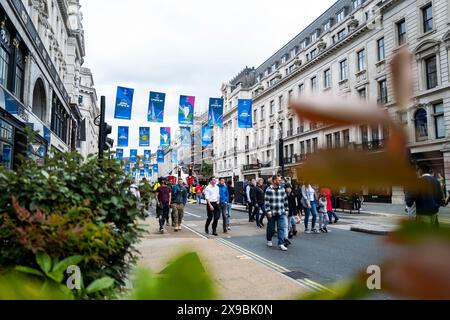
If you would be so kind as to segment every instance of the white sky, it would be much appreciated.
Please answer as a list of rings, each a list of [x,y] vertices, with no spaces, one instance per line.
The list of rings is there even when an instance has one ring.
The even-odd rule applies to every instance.
[[[178,126],[177,110],[180,95],[192,95],[196,97],[195,111],[207,111],[209,97],[221,97],[221,84],[229,81],[246,66],[257,67],[266,60],[333,4],[335,0],[302,1],[298,0],[228,0],[224,1],[208,0],[81,0],[86,43],[85,67],[91,68],[100,102],[100,96],[105,94],[107,103],[107,122],[113,125],[112,137],[117,144],[117,126],[124,125],[130,127],[129,148],[125,148],[124,156],[129,157],[129,149],[139,149],[138,155],[143,155],[143,148],[138,147],[139,142],[138,131],[140,126],[151,127],[151,149],[154,153],[159,144],[159,127],[164,126],[172,127],[172,135]],[[117,85],[136,89],[134,95],[132,121],[113,120]],[[166,92],[165,122],[161,125],[146,122],[149,91]]]

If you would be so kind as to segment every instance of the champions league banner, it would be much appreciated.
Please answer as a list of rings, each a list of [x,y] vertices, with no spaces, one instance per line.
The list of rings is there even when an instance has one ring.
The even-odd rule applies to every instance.
[[[191,144],[191,128],[189,127],[180,127],[181,145],[184,146],[190,146]]]
[[[154,173],[158,173],[158,164],[153,164],[153,171]]]
[[[149,147],[150,145],[150,128],[148,127],[140,127],[139,130],[139,146],[142,147]]]
[[[129,160],[132,162],[136,162],[137,160],[137,150],[135,149],[131,149],[130,152],[130,156]]]
[[[123,160],[124,150],[122,149],[116,149],[116,159],[119,160]]]
[[[164,113],[165,97],[165,93],[150,92],[149,104],[148,115],[148,121],[151,122],[162,123],[164,120]]]
[[[252,100],[250,99],[239,99],[238,102],[238,127],[241,128],[252,128]]]
[[[193,117],[194,111],[195,97],[193,96],[180,96],[179,110],[178,113],[179,124],[182,125],[193,125]]]
[[[224,100],[221,98],[210,98],[209,101],[209,109],[208,120],[209,126],[214,127],[223,127],[223,106]]]
[[[126,88],[122,87],[118,87],[117,90],[116,102],[115,109],[115,114],[114,118],[116,119],[120,119],[131,120],[132,108],[133,97],[134,93],[134,89]]]
[[[146,170],[142,169],[140,171],[140,177],[145,177],[145,171]]]
[[[160,130],[160,146],[163,147],[169,147],[170,145],[170,139],[171,131],[170,127],[161,127]]]
[[[125,126],[119,126],[118,129],[118,146],[121,147],[128,147],[129,128]]]
[[[164,163],[164,150],[157,150],[157,162],[160,163]]]
[[[144,162],[146,163],[150,163],[151,159],[151,150],[144,150]]]
[[[211,127],[207,126],[203,126],[202,129],[202,146],[208,146],[212,144],[211,133]]]
[[[172,164],[178,164],[177,155],[177,151],[173,150],[172,152],[172,156],[171,160]]]

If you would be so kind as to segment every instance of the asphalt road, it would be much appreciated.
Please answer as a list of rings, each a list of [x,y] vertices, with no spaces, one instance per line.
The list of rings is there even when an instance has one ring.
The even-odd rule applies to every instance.
[[[260,230],[252,223],[248,223],[248,215],[241,211],[232,211],[232,229],[227,235],[221,232],[222,221],[219,221],[218,230],[220,236],[216,239],[224,243],[273,269],[277,272],[283,273],[295,279],[307,279],[324,286],[337,281],[346,279],[372,265],[378,265],[388,257],[395,253],[395,249],[386,244],[384,236],[371,235],[344,230],[339,228],[346,223],[344,218],[336,227],[330,226],[330,234],[305,234],[301,231],[295,238],[291,240],[292,244],[287,252],[281,252],[275,245],[272,249],[266,246],[265,230]],[[204,233],[204,223],[206,219],[206,205],[187,205],[183,224],[201,235],[216,238]],[[388,299],[395,298],[381,291],[372,296],[377,299]],[[299,231],[303,229],[302,225],[297,225]],[[276,245],[276,237],[273,242]]]

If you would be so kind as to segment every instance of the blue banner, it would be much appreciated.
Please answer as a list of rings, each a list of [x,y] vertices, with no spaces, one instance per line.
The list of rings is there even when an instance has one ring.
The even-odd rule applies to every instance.
[[[161,127],[160,130],[160,146],[163,147],[169,147],[170,145],[171,131],[170,127]]]
[[[125,174],[126,174],[130,173],[131,169],[131,164],[129,163],[128,162],[125,166]]]
[[[154,173],[158,173],[159,172],[158,169],[158,164],[153,164],[153,171]]]
[[[211,127],[207,126],[203,126],[202,129],[202,146],[208,146],[212,144],[211,129]]]
[[[139,130],[139,146],[142,147],[149,147],[150,145],[150,128],[148,127],[140,127]]]
[[[164,163],[164,150],[157,150],[157,162],[160,163]]]
[[[208,123],[210,127],[223,127],[223,108],[224,100],[221,98],[210,98],[209,101],[209,106]]]
[[[146,163],[150,163],[151,159],[151,150],[144,150],[144,162]]]
[[[180,127],[181,145],[186,146],[190,146],[191,144],[191,128],[189,127]]]
[[[116,102],[115,109],[115,114],[114,118],[116,119],[120,119],[131,120],[132,108],[133,97],[134,93],[134,89],[126,88],[122,87],[118,87],[117,90]]]
[[[130,156],[129,160],[132,162],[136,162],[137,160],[137,150],[135,149],[131,149],[130,152]]]
[[[116,159],[121,160],[123,160],[124,150],[122,149],[116,149]]]
[[[172,164],[176,164],[177,166],[178,162],[177,155],[177,151],[173,150],[172,153],[172,158],[171,160]]]
[[[252,128],[252,100],[250,99],[239,99],[238,102],[238,127],[241,128]]]
[[[50,146],[51,142],[51,130],[44,126],[43,129],[44,138],[48,143]]]
[[[142,169],[140,171],[140,177],[145,177],[145,171],[146,170]]]
[[[193,125],[193,117],[194,111],[195,97],[193,96],[180,96],[179,110],[178,113],[179,124],[182,125]]]
[[[150,92],[149,102],[148,115],[148,120],[149,122],[153,122],[162,123],[164,120],[164,113],[165,97],[165,93]]]
[[[129,132],[129,128],[125,126],[119,126],[118,129],[118,146],[121,147],[128,147]]]

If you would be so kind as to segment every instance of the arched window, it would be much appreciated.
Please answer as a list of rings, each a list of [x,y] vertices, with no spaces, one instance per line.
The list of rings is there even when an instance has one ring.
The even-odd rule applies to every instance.
[[[428,139],[428,132],[427,117],[427,113],[425,109],[421,108],[416,111],[414,118],[415,122],[416,141],[423,141]]]
[[[45,121],[46,114],[47,108],[46,98],[45,87],[43,81],[39,78],[36,82],[34,87],[33,94],[32,111],[37,117],[43,121]]]

